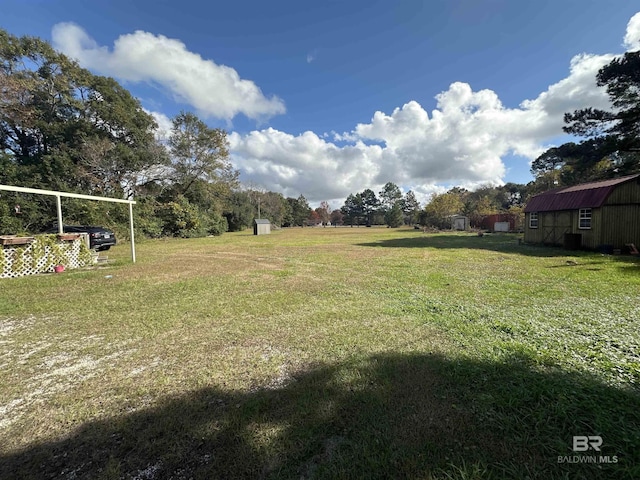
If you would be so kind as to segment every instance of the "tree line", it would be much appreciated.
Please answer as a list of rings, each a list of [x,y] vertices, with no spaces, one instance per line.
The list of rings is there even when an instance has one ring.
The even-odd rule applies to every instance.
[[[625,53],[600,69],[596,77],[597,85],[606,89],[611,105],[611,110],[587,108],[564,114],[564,131],[583,140],[570,142],[549,149],[532,162],[531,171],[535,179],[527,184],[508,183],[498,187],[484,186],[472,192],[456,186],[443,194],[434,194],[417,216],[419,224],[439,228],[451,228],[451,215],[461,214],[469,217],[472,225],[480,225],[483,218],[494,213],[509,213],[522,221],[524,207],[531,196],[553,188],[562,187],[623,176],[640,172],[640,51]],[[374,219],[380,220],[382,214],[390,215],[389,203],[375,198],[375,194],[369,189],[359,194],[348,196],[343,210],[349,219],[357,223],[365,219],[368,224]],[[397,206],[406,214],[400,201]],[[397,222],[384,220],[390,226]],[[387,193],[380,192],[381,199]],[[387,206],[378,210],[380,204]]]
[[[398,186],[392,182],[388,182],[379,193],[379,198],[372,189],[366,189],[358,193],[349,195],[340,210],[342,223],[353,225],[361,225],[386,224],[391,227],[397,227],[403,224],[411,224],[417,221],[420,205],[413,192],[409,190],[404,196]]]
[[[157,123],[132,94],[112,78],[93,74],[54,49],[45,41],[32,37],[16,37],[0,29],[0,183],[12,185],[120,198],[136,198],[136,233],[147,237],[216,235],[247,228],[259,214],[277,226],[334,225],[389,225],[418,224],[448,229],[450,215],[463,213],[478,223],[484,215],[500,212],[520,213],[529,196],[559,185],[567,185],[640,171],[640,52],[627,53],[601,69],[596,82],[607,89],[613,110],[585,109],[565,114],[565,131],[585,139],[578,143],[572,142],[548,150],[532,163],[531,170],[536,179],[526,185],[512,183],[469,191],[456,187],[443,194],[435,195],[422,207],[411,190],[405,193],[391,181],[377,194],[371,189],[349,195],[341,207],[332,210],[326,201],[313,210],[304,196],[285,198],[282,194],[241,185],[238,171],[230,164],[226,131],[210,127],[193,113],[182,112],[174,117],[167,139],[156,138]],[[57,216],[53,198],[9,192],[0,193],[0,233],[38,233],[51,227]],[[122,237],[127,237],[127,211],[118,205],[72,199],[62,199],[67,223],[104,225],[115,229]]]
[[[525,202],[537,189],[533,183],[528,185],[511,183],[496,187],[487,185],[472,191],[456,186],[444,193],[433,195],[423,208],[411,190],[404,195],[396,184],[389,181],[377,195],[370,189],[366,189],[362,192],[349,195],[340,210],[342,223],[353,226],[368,225],[386,225],[390,227],[398,227],[402,225],[419,225],[442,229],[451,229],[451,216],[456,215],[464,215],[469,217],[472,225],[480,226],[482,219],[488,215],[499,213],[507,213],[521,218]]]
[[[136,228],[139,234],[150,237],[215,235],[249,227],[260,206],[264,215],[278,225],[304,225],[312,211],[305,197],[284,198],[281,194],[243,187],[229,160],[227,134],[223,129],[210,128],[193,113],[182,112],[172,119],[172,129],[166,139],[156,139],[157,124],[154,119],[129,92],[113,79],[93,74],[54,49],[46,41],[31,37],[16,37],[0,29],[0,183],[19,186],[136,200]],[[37,233],[50,228],[57,218],[55,204],[50,197],[2,191],[0,195],[0,233]],[[127,211],[117,205],[63,198],[65,221],[71,223],[107,225],[126,235]]]

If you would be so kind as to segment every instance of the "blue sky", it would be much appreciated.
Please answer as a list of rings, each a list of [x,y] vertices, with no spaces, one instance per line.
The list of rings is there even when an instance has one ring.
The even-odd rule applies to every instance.
[[[615,56],[640,47],[640,8],[628,1],[544,0],[525,2],[501,0],[373,1],[271,1],[195,2],[51,0],[0,0],[0,27],[15,35],[39,35],[95,73],[112,76],[128,88],[166,130],[170,118],[181,110],[194,111],[210,125],[228,130],[232,159],[245,182],[294,197],[302,193],[314,204],[327,199],[337,208],[348,194],[372,187],[376,192],[388,180],[415,191],[421,200],[457,184],[470,188],[487,183],[530,182],[529,162],[548,147],[563,142],[562,113],[586,106],[607,107],[606,95],[595,86],[594,73]]]

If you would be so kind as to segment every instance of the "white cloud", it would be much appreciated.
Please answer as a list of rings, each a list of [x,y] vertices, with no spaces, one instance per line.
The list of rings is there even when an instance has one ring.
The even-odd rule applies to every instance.
[[[499,157],[507,152],[506,146],[497,141],[496,134],[489,128],[485,128],[485,117],[497,111],[501,106],[494,93],[487,91],[473,93],[467,83],[453,83],[448,90],[437,96],[438,107],[431,116],[415,101],[409,102],[389,115],[379,112],[375,113],[371,123],[357,125],[354,132],[360,139],[384,142],[385,146],[376,183],[384,183],[388,181],[405,184],[409,182],[423,183],[436,182],[441,183],[467,181],[478,182],[500,182],[506,171]]]
[[[596,85],[595,77],[599,69],[613,59],[614,55],[579,54],[571,60],[567,76],[550,86],[534,98],[522,101],[516,108],[506,108],[496,93],[490,89],[474,91],[468,83],[454,82],[446,90],[435,96],[436,106],[430,113],[416,101],[410,101],[388,113],[376,111],[369,122],[355,125],[351,131],[318,134],[309,131],[294,135],[271,128],[253,131],[246,134],[230,133],[229,138],[232,161],[242,174],[241,179],[293,197],[303,193],[312,204],[325,200],[341,205],[347,195],[370,187],[377,192],[388,180],[415,192],[419,200],[426,201],[432,193],[440,193],[455,185],[471,188],[487,183],[502,184],[507,172],[503,159],[512,153],[531,161],[549,147],[549,142],[563,134],[563,114],[584,107],[609,108],[607,93]],[[283,112],[285,107],[278,98],[266,99],[252,81],[240,80],[234,70],[203,59],[187,50],[179,41],[140,32],[117,39],[112,52],[100,46],[77,26],[65,24],[56,26],[54,38],[70,55],[80,59],[83,65],[100,70],[100,65],[112,75],[132,81],[147,81],[164,85],[182,99],[187,99],[200,110],[214,109],[198,103],[203,91],[215,90],[211,85],[242,85],[255,94],[256,101],[243,103],[245,95],[230,87],[221,100],[215,97],[222,110],[214,115],[227,119],[240,112],[252,118]],[[640,13],[629,21],[624,41],[629,49],[640,47]],[[151,112],[163,129],[170,128],[170,120],[157,112]],[[207,87],[189,81],[193,76],[207,76]],[[313,51],[307,61],[313,61]]]
[[[526,100],[520,105],[524,110],[545,112],[547,128],[551,134],[551,130],[557,131],[557,127],[563,123],[563,114],[584,106],[590,106],[596,108],[609,108],[610,104],[605,89],[596,87],[596,76],[600,68],[612,61],[615,55],[595,55],[581,54],[573,57],[570,63],[570,75],[566,78],[551,86],[533,101]]]
[[[629,20],[624,38],[623,46],[629,51],[633,51],[640,50],[640,12],[638,12]]]
[[[241,113],[252,119],[262,120],[285,112],[284,102],[276,96],[267,98],[253,81],[240,78],[238,72],[230,67],[216,63],[188,50],[182,41],[142,31],[120,36],[114,43],[113,49],[99,45],[80,27],[72,23],[59,23],[52,28],[53,47],[76,59],[83,67],[130,82],[146,82],[161,86],[178,101],[192,105],[203,117],[214,117],[229,120]]]
[[[168,139],[171,133],[173,126],[172,120],[168,116],[161,112],[145,110],[148,114],[152,116],[156,122],[158,126],[155,132],[155,137],[161,141],[164,141]]]
[[[312,132],[308,131],[296,136],[269,128],[261,131],[253,131],[246,135],[240,135],[234,132],[229,135],[230,148],[233,162],[243,173],[243,180],[258,184],[268,189],[281,192],[286,196],[299,196],[302,192],[310,201],[335,200],[341,203],[348,194],[372,186],[375,181],[375,176],[383,149],[378,146],[368,146],[359,141],[352,145],[339,147]]]
[[[473,91],[468,83],[454,82],[448,90],[436,96],[437,107],[430,116],[417,102],[410,102],[389,115],[377,111],[370,123],[357,125],[354,132],[362,139],[373,139],[385,142],[388,164],[381,171],[380,181],[386,176],[394,176],[403,180],[416,180],[463,183],[500,183],[506,173],[502,158],[510,152],[532,160],[545,150],[545,141],[562,134],[563,114],[586,106],[607,107],[608,101],[604,89],[596,87],[595,76],[599,68],[611,60],[612,56],[599,56],[579,55],[572,60],[568,77],[553,85],[533,100],[526,100],[517,108],[505,108],[496,93],[490,90]]]
[[[317,59],[318,54],[318,50],[317,48],[307,53],[306,59],[307,63],[310,63]]]
[[[292,197],[302,193],[312,202],[330,199],[344,199],[348,194],[370,188],[377,192],[386,182],[391,181],[415,192],[423,202],[430,196],[457,184],[471,189],[483,184],[502,184],[507,170],[502,160],[508,154],[520,155],[532,161],[548,147],[547,142],[562,134],[563,113],[588,106],[606,107],[608,103],[606,92],[596,86],[595,76],[599,68],[611,60],[611,55],[598,56],[582,54],[572,59],[568,76],[551,86],[534,99],[523,101],[518,108],[506,108],[495,92],[488,90],[474,92],[469,84],[458,81],[436,96],[436,108],[430,114],[417,102],[411,101],[391,113],[375,112],[370,122],[356,125],[353,131],[343,133],[331,132],[330,138],[307,132],[296,137],[274,129],[255,131],[243,136],[236,133],[231,135],[231,150],[236,164],[246,178]]]

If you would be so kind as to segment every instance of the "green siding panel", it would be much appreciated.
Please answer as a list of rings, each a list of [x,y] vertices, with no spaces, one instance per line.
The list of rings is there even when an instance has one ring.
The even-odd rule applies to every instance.
[[[640,179],[638,179],[621,185],[614,189],[607,199],[604,205],[611,205],[640,204]]]
[[[538,229],[529,229],[529,221],[530,213],[526,213],[524,237],[525,242],[558,245],[563,245],[565,233],[582,234],[581,244],[584,248],[595,249],[603,245],[609,245],[616,249],[623,249],[625,245],[631,243],[640,246],[640,179],[617,186],[601,208],[592,208],[592,214],[591,229],[579,229],[579,210],[570,210],[546,212],[538,212]]]

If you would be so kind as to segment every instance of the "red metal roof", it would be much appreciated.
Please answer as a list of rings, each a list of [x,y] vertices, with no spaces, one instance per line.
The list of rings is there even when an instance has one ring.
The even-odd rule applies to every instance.
[[[619,185],[635,179],[640,178],[640,174],[633,175],[601,181],[582,184],[569,187],[563,187],[551,190],[535,196],[530,199],[525,208],[524,212],[537,212],[567,210],[573,210],[583,208],[597,208],[602,206],[612,191]]]

